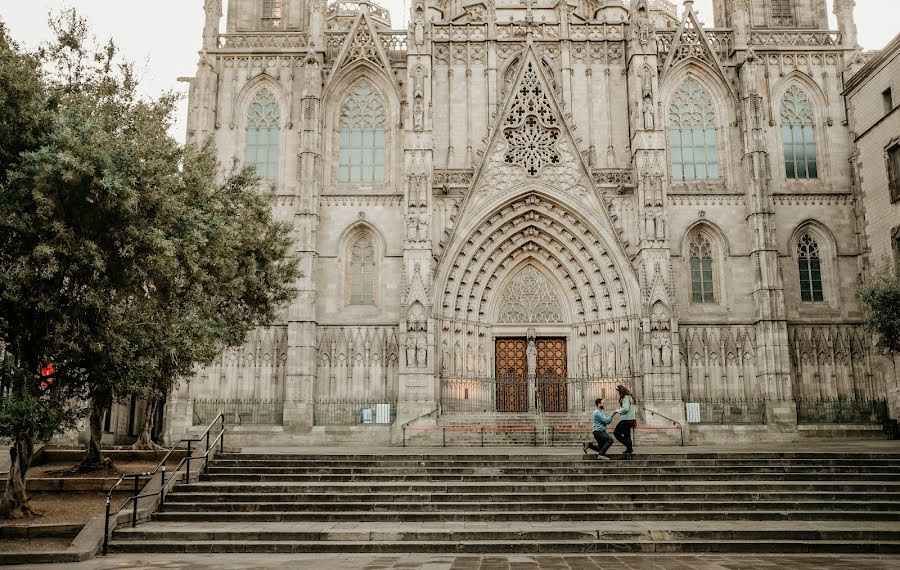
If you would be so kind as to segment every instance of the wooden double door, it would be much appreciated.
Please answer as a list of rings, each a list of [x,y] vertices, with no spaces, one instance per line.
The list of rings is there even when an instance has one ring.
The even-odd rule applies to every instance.
[[[506,412],[523,412],[539,405],[543,411],[554,412],[567,411],[566,364],[567,363],[566,338],[539,337],[535,341],[537,352],[535,378],[528,378],[527,341],[526,337],[509,337],[495,339],[495,366],[497,411]],[[529,402],[529,388],[534,390],[535,402]]]

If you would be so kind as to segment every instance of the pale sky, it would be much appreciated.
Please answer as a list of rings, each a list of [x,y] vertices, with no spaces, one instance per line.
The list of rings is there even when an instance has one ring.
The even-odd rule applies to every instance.
[[[195,71],[203,24],[203,0],[0,0],[0,18],[6,24],[15,40],[31,48],[50,37],[46,17],[50,11],[73,6],[89,23],[100,40],[114,38],[126,58],[136,63],[141,72],[143,92],[154,97],[168,88],[186,92],[186,85],[177,82],[178,77],[191,76]],[[859,32],[859,41],[864,49],[880,49],[900,31],[897,15],[897,0],[856,0],[856,21]],[[391,10],[394,28],[404,27],[410,0],[380,0],[380,4]],[[712,22],[712,0],[695,0],[695,9],[709,26]],[[172,134],[180,140],[184,139],[186,104],[182,102],[178,122]],[[833,0],[828,0],[830,13]]]

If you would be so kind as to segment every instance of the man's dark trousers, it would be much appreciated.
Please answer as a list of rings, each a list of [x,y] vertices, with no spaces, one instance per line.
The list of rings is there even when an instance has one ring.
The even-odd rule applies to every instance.
[[[613,438],[604,430],[593,431],[593,435],[596,440],[596,444],[592,443],[588,444],[589,448],[597,452],[601,455],[605,455],[608,450],[613,444]]]

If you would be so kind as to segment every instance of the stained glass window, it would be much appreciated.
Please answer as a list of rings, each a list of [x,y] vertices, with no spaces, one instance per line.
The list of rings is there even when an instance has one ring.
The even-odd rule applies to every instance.
[[[817,179],[816,141],[815,141],[813,108],[805,92],[798,85],[792,85],[786,92],[782,102],[781,116],[785,166],[787,179]]]
[[[719,179],[719,174],[716,123],[716,117],[711,97],[705,89],[694,79],[688,79],[682,83],[676,92],[672,101],[669,114],[672,178],[677,181],[704,180]]]
[[[374,305],[374,278],[375,250],[373,242],[368,236],[361,236],[351,245],[350,266],[351,305]]]
[[[381,97],[370,84],[364,82],[356,86],[348,96],[342,108],[340,124],[340,146],[338,179],[342,182],[383,182],[385,177],[385,128],[386,120],[385,111]]]
[[[695,234],[690,243],[690,259],[692,294],[692,303],[715,303],[715,298],[713,282],[713,267],[712,248],[708,239],[703,234]]]
[[[258,173],[267,179],[276,180],[279,156],[280,128],[279,124],[280,110],[276,97],[268,88],[263,87],[257,93],[248,108],[246,139],[246,158],[247,164],[255,166]]]
[[[802,302],[820,302],[824,301],[819,247],[815,239],[808,233],[804,233],[800,238],[797,245],[801,296]]]

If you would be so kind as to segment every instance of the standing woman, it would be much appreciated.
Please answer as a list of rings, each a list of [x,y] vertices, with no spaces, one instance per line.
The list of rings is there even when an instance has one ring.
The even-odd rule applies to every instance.
[[[630,460],[636,458],[633,451],[632,432],[636,424],[635,418],[636,410],[636,399],[629,389],[622,385],[618,385],[617,390],[619,394],[619,407],[616,411],[620,419],[614,430],[614,435],[617,440],[625,446],[624,457]]]

